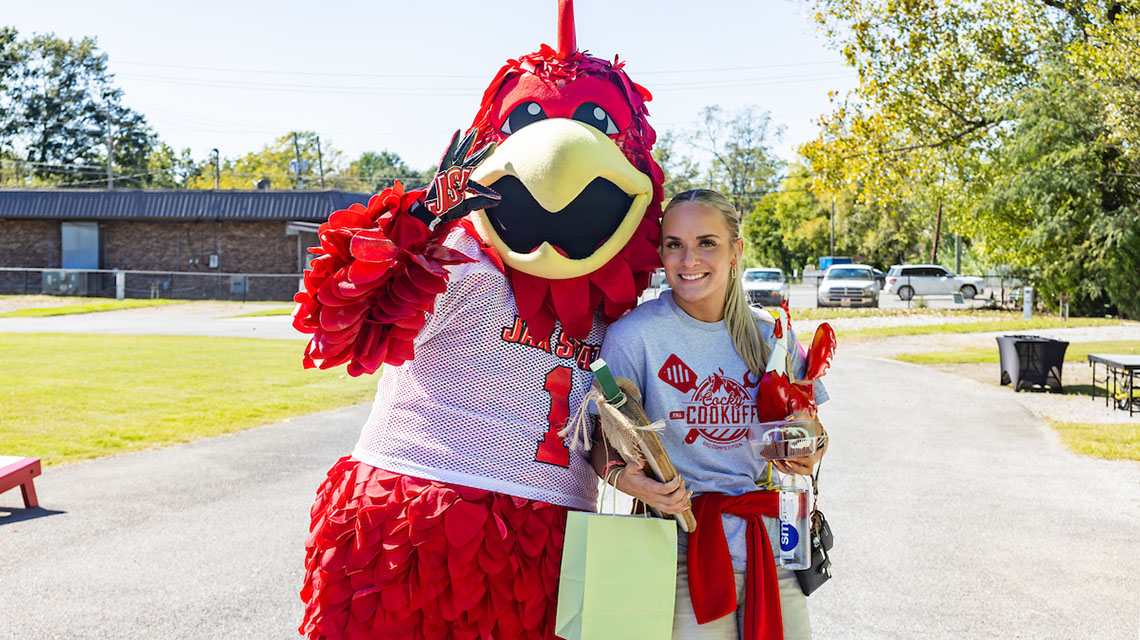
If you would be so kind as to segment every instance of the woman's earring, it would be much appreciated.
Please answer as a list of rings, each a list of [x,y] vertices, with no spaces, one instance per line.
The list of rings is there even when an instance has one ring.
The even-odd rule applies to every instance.
[[[737,268],[735,263],[734,262],[731,266],[730,271],[730,279],[734,281],[737,277]]]

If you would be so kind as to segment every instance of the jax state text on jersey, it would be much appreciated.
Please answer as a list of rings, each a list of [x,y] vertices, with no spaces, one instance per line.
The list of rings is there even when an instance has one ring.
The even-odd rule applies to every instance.
[[[569,337],[561,328],[556,329],[556,333],[538,340],[530,334],[526,322],[516,315],[512,326],[502,328],[501,337],[504,342],[520,344],[542,350],[561,358],[573,358],[580,370],[589,370],[589,364],[598,358],[601,349],[600,345],[589,344],[577,339]]]

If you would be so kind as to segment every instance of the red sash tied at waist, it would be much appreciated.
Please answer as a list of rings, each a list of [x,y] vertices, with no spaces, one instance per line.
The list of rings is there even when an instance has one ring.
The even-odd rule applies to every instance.
[[[760,516],[779,517],[778,491],[756,491],[738,496],[727,496],[716,492],[693,497],[692,508],[698,524],[696,530],[689,534],[687,562],[691,599],[697,622],[703,624],[732,613],[737,609],[736,587],[730,551],[723,531],[722,514],[734,515],[748,521],[747,538],[746,593],[743,638],[747,640],[783,640],[783,630],[775,562],[766,530]],[[757,569],[761,572],[758,580]]]

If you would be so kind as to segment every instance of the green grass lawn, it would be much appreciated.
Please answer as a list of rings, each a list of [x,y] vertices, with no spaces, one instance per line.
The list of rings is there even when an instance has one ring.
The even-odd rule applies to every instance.
[[[1140,424],[1125,423],[1107,424],[1088,424],[1057,422],[1050,422],[1051,426],[1056,430],[1065,446],[1077,453],[1107,459],[1140,460]]]
[[[112,311],[175,304],[183,304],[189,301],[162,299],[128,299],[120,300],[100,298],[87,298],[80,302],[65,305],[19,309],[0,313],[0,318],[29,318],[90,313],[97,312]]]
[[[1096,318],[1070,318],[1067,322],[1057,318],[1037,318],[1032,320],[1017,319],[956,323],[884,327],[837,331],[837,336],[849,338],[878,338],[909,335],[953,334],[999,332],[1007,333],[1017,331],[1096,326],[1117,326],[1123,323],[1118,319]]]
[[[236,431],[286,418],[361,402],[373,396],[376,376],[355,378],[345,375],[343,367],[328,371],[302,370],[301,357],[304,344],[300,341],[169,336],[113,336],[46,334],[0,334],[0,438],[0,454],[38,457],[50,465],[171,444]]]
[[[254,317],[277,316],[288,316],[292,314],[294,307],[281,307],[279,308],[272,308],[255,311],[247,313],[230,316],[226,316],[226,318],[241,318]]]
[[[1000,361],[998,349],[996,342],[993,347],[980,349],[922,352],[897,355],[895,359],[918,364],[996,363]],[[1133,354],[1140,353],[1140,341],[1132,340],[1071,342],[1066,350],[1065,361],[1085,361],[1089,353]]]

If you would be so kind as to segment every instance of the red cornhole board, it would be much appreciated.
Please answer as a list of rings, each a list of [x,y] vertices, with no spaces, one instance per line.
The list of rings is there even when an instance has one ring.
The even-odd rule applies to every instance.
[[[24,503],[26,508],[33,508],[38,506],[38,501],[33,483],[33,479],[41,474],[40,459],[9,456],[0,456],[0,494],[20,485]]]

